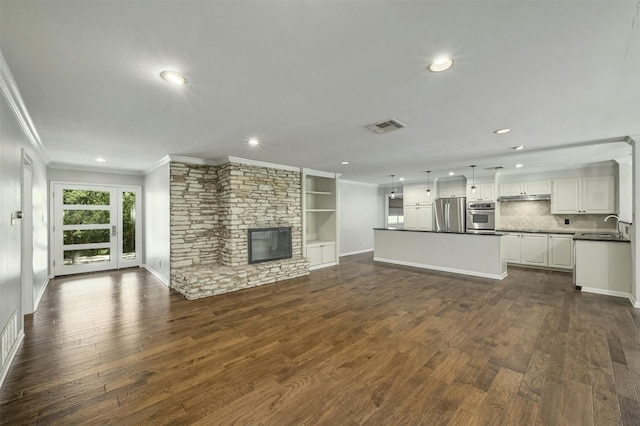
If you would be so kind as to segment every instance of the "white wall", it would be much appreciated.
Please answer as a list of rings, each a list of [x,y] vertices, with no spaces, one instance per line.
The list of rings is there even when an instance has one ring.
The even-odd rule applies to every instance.
[[[144,176],[140,175],[134,175],[118,173],[110,173],[86,171],[52,168],[48,168],[49,181],[70,182],[89,184],[118,185],[143,186],[144,180]]]
[[[16,98],[19,94],[4,60],[0,52],[0,85],[3,91],[0,100],[0,176],[0,333],[6,329],[13,314],[17,314],[17,333],[11,334],[12,338],[4,342],[6,350],[11,351],[3,363],[0,357],[0,385],[8,369],[13,355],[23,334],[22,290],[21,275],[21,251],[22,247],[21,220],[11,223],[11,213],[21,211],[22,149],[32,160],[33,177],[32,182],[32,211],[23,211],[23,215],[30,215],[33,219],[33,287],[34,295],[41,295],[46,285],[48,276],[47,263],[48,240],[47,235],[47,197],[46,166],[40,153],[25,132],[17,117],[21,110]],[[27,127],[29,122],[23,118],[22,123]]]
[[[145,267],[169,286],[170,278],[170,271],[169,267],[170,261],[170,167],[168,162],[157,167],[144,176],[144,217],[145,225],[144,229],[145,261]]]
[[[339,180],[340,242],[340,255],[345,255],[374,250],[374,236],[373,227],[384,227],[384,197],[379,193],[377,185],[368,184],[350,181]]]

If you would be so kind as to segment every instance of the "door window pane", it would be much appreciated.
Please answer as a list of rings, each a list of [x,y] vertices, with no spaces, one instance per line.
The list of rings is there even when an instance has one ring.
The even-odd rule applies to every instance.
[[[101,243],[105,243],[110,241],[110,229],[97,229],[95,230],[67,230],[63,231],[63,240],[64,245],[78,244]]]
[[[74,265],[78,265],[98,263],[109,262],[111,258],[109,248],[103,248],[99,249],[73,250],[64,251],[64,266]]]
[[[132,260],[136,258],[135,246],[136,226],[136,212],[135,208],[136,204],[136,194],[133,192],[123,192],[122,203],[122,219],[123,227],[122,258],[126,260]]]
[[[63,210],[63,225],[93,224],[110,224],[110,210]]]
[[[110,205],[110,193],[106,191],[77,190],[66,189],[63,192],[63,204],[68,205]]]

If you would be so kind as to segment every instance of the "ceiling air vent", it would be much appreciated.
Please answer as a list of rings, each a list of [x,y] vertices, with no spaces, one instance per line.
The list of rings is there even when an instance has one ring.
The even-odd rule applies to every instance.
[[[366,127],[371,130],[379,134],[383,134],[399,129],[406,127],[406,125],[392,118],[388,120],[381,122],[368,125]]]
[[[484,170],[500,170],[505,168],[502,166],[494,166],[492,167],[487,168]]]

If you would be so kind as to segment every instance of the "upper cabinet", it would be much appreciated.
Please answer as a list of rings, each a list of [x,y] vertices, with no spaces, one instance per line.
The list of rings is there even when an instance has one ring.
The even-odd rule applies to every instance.
[[[467,185],[466,197],[468,201],[490,201],[495,200],[495,185],[492,183],[487,183],[483,184],[477,184],[474,192],[471,185]]]
[[[432,192],[427,192],[426,188],[418,188],[414,189],[403,189],[403,204],[406,206],[412,206],[432,204],[433,202]]]
[[[466,180],[462,178],[448,180],[440,181],[439,180],[437,185],[438,189],[438,198],[461,197],[466,197]]]
[[[513,183],[500,184],[499,189],[499,196],[507,196],[532,195],[549,194],[551,188],[550,181],[539,181],[535,182]]]
[[[557,180],[553,181],[553,188],[551,202],[551,214],[611,214],[616,213],[616,189],[614,176],[604,176],[602,177],[593,177],[569,179]]]

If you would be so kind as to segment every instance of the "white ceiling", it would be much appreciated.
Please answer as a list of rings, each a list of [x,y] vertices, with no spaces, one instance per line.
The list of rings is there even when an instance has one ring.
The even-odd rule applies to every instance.
[[[391,173],[413,180],[425,178],[424,170],[434,170],[432,177],[444,176],[450,170],[468,174],[470,164],[478,164],[478,170],[499,165],[511,169],[517,162],[525,165],[522,171],[611,159],[630,152],[624,143],[609,143],[640,135],[640,23],[638,2],[542,1],[451,2],[417,1],[24,1],[0,2],[0,45],[43,142],[51,166],[123,170],[139,174],[168,154],[210,158],[233,156],[343,173],[344,179],[387,184]],[[394,117],[408,127],[382,136],[371,132],[365,125]],[[431,59],[445,53],[456,59],[451,70],[435,74],[426,69]],[[185,86],[172,86],[157,77],[164,68],[182,71],[190,82]],[[263,142],[257,147],[249,147],[245,140],[255,136]],[[513,132],[499,136],[492,131],[507,126]],[[92,162],[97,155],[108,159],[104,165]],[[516,152],[509,147],[525,144],[529,149]]]

